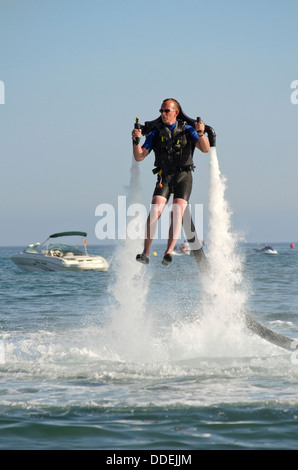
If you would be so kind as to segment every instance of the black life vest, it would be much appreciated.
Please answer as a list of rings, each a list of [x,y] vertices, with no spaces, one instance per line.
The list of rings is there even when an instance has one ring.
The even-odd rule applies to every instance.
[[[195,148],[195,143],[191,137],[190,133],[185,126],[185,121],[177,120],[175,127],[170,129],[162,123],[161,123],[156,126],[157,132],[153,137],[152,142],[152,148],[155,153],[155,165],[157,169],[154,173],[162,169],[164,175],[179,171],[187,170],[191,170],[194,168],[193,161],[193,155]]]

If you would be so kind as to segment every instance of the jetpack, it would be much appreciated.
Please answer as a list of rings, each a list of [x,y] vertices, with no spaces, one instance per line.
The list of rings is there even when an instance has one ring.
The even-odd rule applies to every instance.
[[[161,115],[159,117],[151,121],[147,121],[143,124],[139,124],[139,117],[136,118],[135,127],[137,129],[142,129],[142,135],[147,136],[158,124],[162,123]],[[201,117],[194,119],[186,115],[181,109],[177,117],[177,119],[181,120],[191,126],[195,128],[195,123],[201,121]],[[211,147],[215,147],[216,143],[216,135],[214,129],[208,125],[205,124],[205,133],[207,134]],[[139,144],[139,139],[133,141],[134,144]]]

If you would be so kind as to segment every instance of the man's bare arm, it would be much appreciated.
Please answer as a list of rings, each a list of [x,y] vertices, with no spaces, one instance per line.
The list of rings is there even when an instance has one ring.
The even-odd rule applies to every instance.
[[[134,143],[133,148],[133,154],[136,161],[139,162],[145,159],[149,152],[147,149],[141,147],[140,143],[139,142],[136,146]],[[142,131],[140,130],[142,129],[134,129],[132,132],[132,138],[135,139],[137,138],[140,139]]]

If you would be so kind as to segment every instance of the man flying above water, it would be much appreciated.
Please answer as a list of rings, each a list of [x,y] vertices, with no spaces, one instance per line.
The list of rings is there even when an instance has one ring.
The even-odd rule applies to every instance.
[[[161,264],[168,265],[172,262],[172,253],[182,228],[183,215],[191,194],[192,186],[193,154],[196,147],[204,153],[208,153],[210,149],[209,141],[204,134],[205,126],[202,121],[195,123],[195,128],[176,118],[181,110],[179,102],[171,97],[163,101],[160,111],[161,115],[161,121],[148,135],[143,145],[138,144],[133,146],[133,154],[136,161],[140,162],[146,158],[153,149],[155,156],[155,165],[159,178],[154,191],[149,215],[147,221],[143,252],[137,255],[136,260],[144,264],[148,264],[151,246],[155,235],[158,221],[172,193],[173,193],[173,206],[167,247]],[[133,129],[132,134],[133,139],[141,139],[142,129]]]

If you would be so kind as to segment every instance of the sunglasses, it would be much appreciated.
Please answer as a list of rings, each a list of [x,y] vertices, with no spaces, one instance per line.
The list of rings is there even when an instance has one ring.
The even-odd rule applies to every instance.
[[[161,114],[164,113],[168,114],[169,112],[174,111],[176,110],[173,109],[160,109],[159,111]]]

